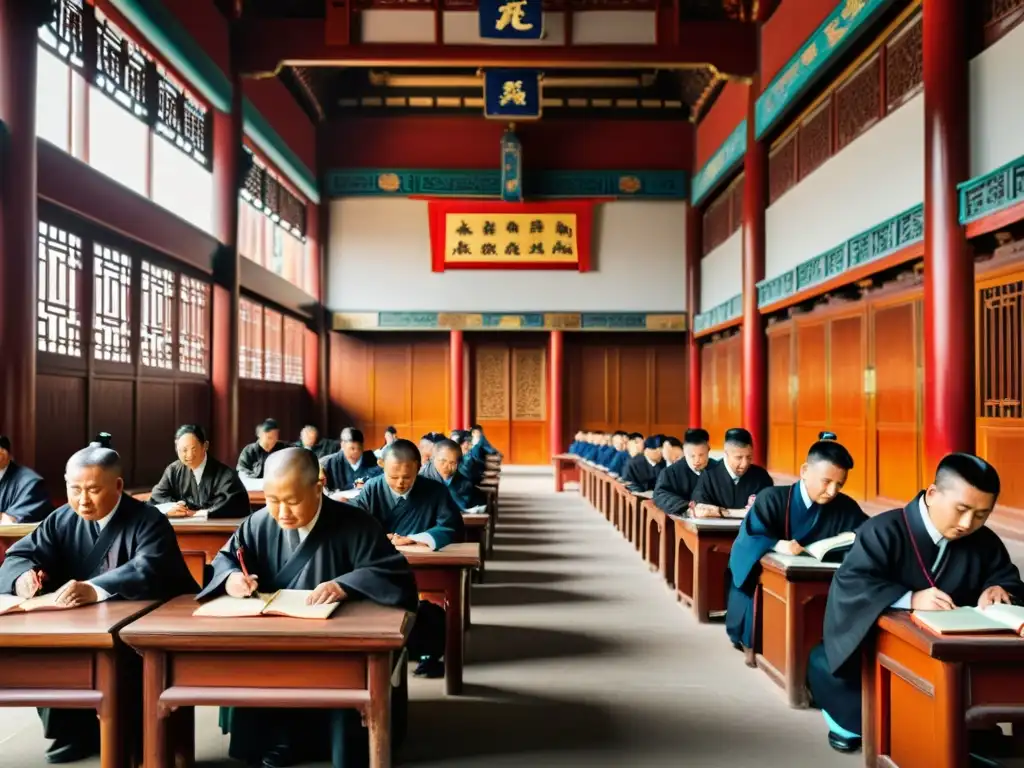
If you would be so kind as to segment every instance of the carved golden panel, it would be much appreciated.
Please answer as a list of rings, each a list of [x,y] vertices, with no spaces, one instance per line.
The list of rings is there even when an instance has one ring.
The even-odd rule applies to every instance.
[[[579,329],[582,327],[581,316],[579,313],[571,314],[553,313],[549,313],[544,315],[544,322],[545,328],[566,330],[571,329]]]
[[[476,421],[503,420],[509,418],[509,350],[505,347],[492,347],[484,346],[476,350]]]
[[[458,329],[464,329],[481,328],[483,325],[483,318],[482,314],[451,313],[439,313],[437,323],[439,328]]]
[[[377,312],[371,313],[334,313],[332,326],[333,330],[357,330],[377,328],[379,324],[379,317]]]
[[[542,347],[535,349],[514,349],[512,355],[512,375],[513,383],[512,406],[512,421],[527,420],[544,420],[546,410],[546,383],[545,368],[546,352]]]
[[[645,322],[647,330],[668,331],[684,331],[686,328],[686,316],[682,314],[668,314],[666,315],[647,315]]]

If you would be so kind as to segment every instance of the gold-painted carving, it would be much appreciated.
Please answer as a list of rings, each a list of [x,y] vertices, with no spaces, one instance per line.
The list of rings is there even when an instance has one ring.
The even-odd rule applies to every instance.
[[[544,327],[548,329],[565,330],[573,330],[582,328],[582,320],[580,314],[558,313],[550,313],[544,315]]]
[[[686,316],[683,314],[664,314],[662,315],[647,315],[645,319],[645,325],[647,330],[658,331],[686,331]]]
[[[480,421],[509,419],[509,350],[505,347],[495,347],[482,346],[475,351],[476,365],[476,420]]]
[[[630,175],[620,177],[618,185],[620,192],[627,194],[633,194],[640,191],[642,185],[640,179],[635,176]]]
[[[545,350],[541,348],[518,348],[513,350],[512,366],[513,386],[512,420],[543,420],[545,416]]]
[[[379,189],[386,192],[397,192],[400,188],[400,180],[398,175],[394,173],[386,173],[378,176],[377,183]]]
[[[379,325],[379,318],[378,313],[334,313],[332,320],[332,326],[333,330],[360,330],[377,328]]]

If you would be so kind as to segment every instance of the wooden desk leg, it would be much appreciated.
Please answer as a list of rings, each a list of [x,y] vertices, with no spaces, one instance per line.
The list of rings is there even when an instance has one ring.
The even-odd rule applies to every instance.
[[[693,554],[694,562],[692,605],[694,614],[698,622],[703,623],[710,622],[708,585],[710,553],[710,546],[704,543],[698,538],[696,550]]]
[[[467,578],[463,580],[464,586],[463,594],[464,616],[464,631],[469,629],[471,625],[471,598],[472,578]]]
[[[804,634],[804,615],[803,608],[805,600],[798,585],[787,580],[786,585],[786,691],[790,707],[803,708],[807,706],[806,685],[806,676],[807,656],[802,641]]]
[[[884,750],[881,741],[888,718],[887,710],[888,704],[888,672],[877,661],[876,641],[871,637],[866,641],[863,653],[861,671],[862,695],[862,749],[865,767],[876,768],[878,756]]]
[[[461,695],[463,686],[464,642],[464,582],[467,577],[467,568],[449,570],[445,575],[446,619],[445,676],[446,691],[447,695]]]
[[[369,659],[368,684],[370,700],[366,715],[366,723],[369,734],[369,768],[391,768],[391,686],[390,653],[383,654],[370,654]]]
[[[97,686],[103,697],[98,712],[100,735],[100,768],[121,768],[123,764],[123,755],[126,751],[120,732],[120,708],[119,683],[117,671],[116,649],[97,651]]]
[[[165,687],[166,673],[166,653],[148,650],[143,654],[143,715],[144,719],[143,734],[143,764],[145,768],[169,768],[167,722],[160,710],[159,700]]]
[[[674,584],[675,580],[673,571],[674,553],[671,548],[674,537],[673,532],[674,522],[669,518],[662,529],[659,544],[659,571],[666,584]]]
[[[936,727],[933,735],[937,747],[936,754],[945,757],[941,760],[940,765],[957,766],[967,765],[968,757],[963,685],[964,677],[962,665],[958,663],[943,662],[936,681],[934,702]]]

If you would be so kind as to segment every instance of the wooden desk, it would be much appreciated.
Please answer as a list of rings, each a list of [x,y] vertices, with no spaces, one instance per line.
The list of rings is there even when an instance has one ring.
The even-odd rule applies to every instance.
[[[465,611],[467,606],[466,594],[469,570],[480,567],[480,545],[476,543],[456,543],[437,551],[430,551],[419,548],[413,549],[399,548],[407,558],[415,574],[418,590],[422,593],[443,593],[446,615],[445,679],[447,695],[461,695],[463,684]]]
[[[961,636],[939,636],[917,626],[904,611],[881,616],[871,647],[865,654],[862,677],[863,685],[864,765],[906,768],[959,768],[968,764],[968,728],[1021,719],[1024,712],[1024,638],[1010,634]]]
[[[757,666],[761,669],[785,691],[790,707],[805,709],[808,705],[806,686],[807,665],[810,652],[822,639],[824,615],[827,595],[836,567],[824,565],[788,565],[783,558],[770,554],[761,559],[759,602],[755,608],[754,647]]]
[[[704,520],[669,516],[674,524],[674,532],[677,540],[675,550],[674,581],[678,598],[691,606],[698,621],[704,623],[709,621],[710,613],[724,611],[726,607],[727,593],[725,576],[732,544],[743,520],[715,519]]]
[[[672,540],[675,540],[673,525],[664,511],[655,505],[653,501],[646,501],[641,504],[645,529],[642,535],[642,552],[652,571],[659,571],[669,584],[674,577],[674,567],[669,569],[668,564],[670,556],[674,565],[674,548],[667,547],[666,531],[672,531]]]
[[[552,457],[552,462],[554,469],[555,492],[563,492],[566,483],[579,483],[579,470],[578,470],[575,456],[570,454],[559,454]]]
[[[256,510],[260,509],[266,506],[266,501],[265,492],[261,490],[248,489],[247,492],[251,509]],[[129,494],[135,499],[144,502],[148,502],[151,497],[151,491],[136,491]]]
[[[390,712],[392,653],[403,648],[412,624],[408,612],[363,601],[342,605],[330,620],[318,621],[273,617],[245,619],[198,618],[191,615],[197,606],[192,596],[182,596],[165,604],[121,630],[121,639],[143,655],[144,768],[169,768],[172,764],[171,747],[184,747],[186,759],[193,759],[191,744],[171,745],[167,718],[175,709],[214,706],[313,708],[355,708],[362,713],[369,731],[371,767],[386,768],[391,765]],[[186,710],[185,721],[193,722]]]
[[[0,617],[0,707],[46,707],[96,710],[99,717],[101,768],[121,768],[128,763],[131,734],[122,731],[126,713],[138,703],[120,697],[119,658],[127,651],[117,638],[118,630],[157,605],[156,601],[110,601],[71,610],[7,614]]]
[[[644,492],[630,492],[626,500],[626,511],[625,516],[627,537],[634,545],[638,552],[643,552],[643,520],[644,514],[641,509],[644,503],[651,500],[653,496],[653,491]]]

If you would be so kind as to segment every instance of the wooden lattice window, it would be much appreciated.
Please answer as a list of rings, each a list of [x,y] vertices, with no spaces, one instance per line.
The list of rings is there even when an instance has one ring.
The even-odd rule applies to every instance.
[[[288,233],[301,240],[305,237],[306,216],[305,203],[288,189],[284,183],[250,150],[246,146],[245,150],[251,158],[251,163],[240,193],[243,199],[262,212]]]
[[[147,80],[155,75],[150,58],[146,52],[110,21],[97,12],[97,59],[95,81],[97,87],[138,118],[146,120],[149,113],[147,102]]]
[[[38,222],[38,280],[37,293],[38,309],[37,332],[37,351],[80,358],[82,354],[82,325],[78,301],[78,284],[83,266],[82,241],[77,235],[43,221]]]
[[[140,358],[143,365],[168,370],[173,368],[173,348],[174,332],[173,321],[175,282],[175,274],[169,270],[142,260],[141,268],[142,296],[140,344]]]
[[[306,326],[295,318],[284,317],[284,382],[292,384],[304,384],[304,359]]]
[[[768,202],[770,206],[797,183],[797,136],[795,132],[769,152],[769,183]]]
[[[131,288],[131,256],[99,243],[93,243],[94,262],[93,327],[95,360],[128,364],[132,361],[131,350],[130,300]]]
[[[208,110],[199,102],[162,67],[158,67],[157,119],[155,125],[156,132],[198,163],[204,167],[209,167],[210,163],[208,126],[207,122],[210,118]]]
[[[80,70],[84,68],[83,49],[83,7],[82,0],[61,0],[53,20],[39,28],[38,37],[40,43],[74,68]]]
[[[979,415],[984,418],[1022,419],[1022,337],[1024,333],[1024,308],[1022,304],[1024,281],[1017,280],[1008,283],[982,288],[979,292],[978,358],[979,362]]]
[[[239,306],[239,375],[243,378],[259,379],[263,378],[263,307],[257,303],[241,298]]]
[[[179,369],[183,372],[203,375],[207,374],[208,341],[210,310],[210,287],[207,283],[181,274],[179,294]]]
[[[283,344],[282,315],[275,311],[264,308],[264,330],[265,380],[281,382],[283,378]]]

